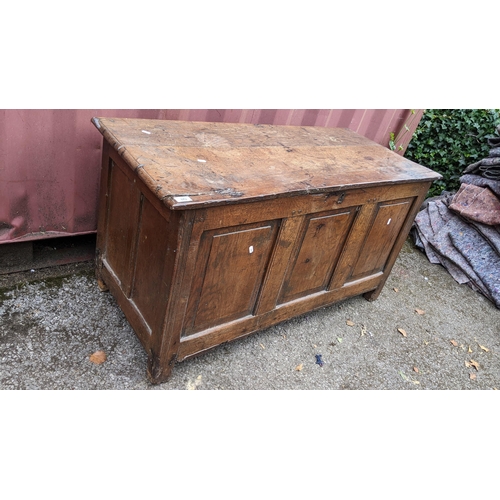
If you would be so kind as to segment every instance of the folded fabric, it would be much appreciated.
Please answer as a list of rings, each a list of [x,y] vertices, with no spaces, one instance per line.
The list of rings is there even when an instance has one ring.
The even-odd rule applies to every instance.
[[[415,219],[411,233],[417,247],[425,252],[430,262],[443,265],[458,283],[464,284],[481,293],[490,300],[500,309],[500,136],[488,138],[490,149],[489,156],[468,166],[459,180],[461,184],[457,193],[444,193],[440,196],[425,201]],[[496,132],[500,135],[500,124]]]
[[[481,285],[487,288],[488,292],[484,295],[490,298],[499,309],[500,307],[500,257],[480,235],[475,230],[469,233],[452,231],[450,235],[453,244],[458,251],[466,259],[473,269],[475,274],[479,277]]]
[[[434,238],[430,243],[433,248],[440,254],[457,266],[464,275],[480,290],[482,294],[486,296],[491,300],[491,297],[488,289],[483,283],[481,279],[475,272],[474,263],[470,263],[455,246],[453,238],[454,234],[459,233],[467,235],[466,237],[470,237],[470,232],[476,232],[468,227],[459,217],[454,216]],[[463,283],[464,278],[462,276],[459,283]]]
[[[490,226],[479,223],[475,223],[474,221],[469,221],[470,223],[478,232],[490,245],[495,252],[500,256],[500,226]]]
[[[444,265],[439,255],[433,249],[429,242],[433,240],[436,233],[431,224],[431,219],[429,214],[429,205],[434,205],[436,202],[432,202],[423,210],[418,213],[415,219],[413,227],[415,229],[418,240],[415,237],[415,242],[420,249],[424,251],[431,263]],[[434,222],[442,222],[440,217],[436,219],[434,216]],[[462,284],[468,280],[466,279],[465,281],[461,281]]]
[[[460,256],[455,256],[455,259],[450,258],[450,254],[457,254],[451,245],[447,248],[451,251],[449,253],[442,247],[447,244],[445,240],[437,248],[433,245],[441,231],[452,218],[456,217],[446,206],[445,202],[440,199],[436,199],[428,204],[426,208],[418,213],[413,226],[415,243],[423,250],[430,262],[434,264],[440,264],[445,267],[454,279],[461,284],[467,284],[478,291],[478,286],[472,286],[471,278],[464,273],[460,267]],[[455,263],[458,258],[459,264]]]
[[[495,147],[490,150],[489,155],[491,157],[500,157],[500,147]]]
[[[500,181],[496,181],[491,179],[487,179],[478,175],[470,174],[466,174],[459,178],[460,183],[470,184],[478,186],[487,187],[500,198]]]
[[[468,166],[463,172],[465,175],[470,173],[482,175],[484,177],[492,179],[500,179],[500,157],[495,157],[489,158],[489,157],[483,159]]]
[[[500,179],[500,137],[492,137],[486,140],[491,148],[488,157],[478,161],[468,166],[463,172],[465,174],[477,174],[489,179]],[[500,134],[500,124],[497,128],[497,133]]]
[[[488,187],[481,187],[462,183],[459,190],[450,202],[449,209],[471,220],[492,226],[500,224],[500,201]]]
[[[431,262],[442,265],[458,283],[467,285],[474,290],[481,293],[491,301],[500,309],[500,226],[488,225],[465,218],[448,207],[456,196],[445,195],[441,197],[437,197],[428,202],[416,216],[411,233],[417,247],[424,251]]]

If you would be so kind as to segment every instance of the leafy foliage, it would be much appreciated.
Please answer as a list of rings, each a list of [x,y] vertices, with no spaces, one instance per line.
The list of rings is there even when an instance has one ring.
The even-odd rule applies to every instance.
[[[443,190],[456,191],[460,185],[459,178],[467,166],[488,156],[490,148],[487,142],[488,138],[497,136],[496,128],[500,123],[500,109],[428,109],[424,114],[409,144],[404,156],[441,174],[443,178],[433,183],[429,192],[429,196],[439,195]]]

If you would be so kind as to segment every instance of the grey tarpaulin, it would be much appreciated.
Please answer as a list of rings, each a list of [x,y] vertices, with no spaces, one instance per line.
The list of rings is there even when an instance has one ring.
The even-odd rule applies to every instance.
[[[481,160],[470,165],[464,170],[463,174],[476,174],[491,179],[500,179],[500,137],[494,137],[487,140],[490,147],[491,148],[488,157]],[[500,135],[500,126],[498,126],[497,131]]]
[[[411,233],[416,246],[425,252],[430,262],[443,265],[457,282],[468,285],[485,296],[500,309],[500,150],[498,142],[500,138],[494,138],[489,143],[493,147],[487,160],[498,159],[498,163],[488,161],[484,163],[478,162],[466,168],[465,173],[460,179],[461,185],[460,190],[456,193],[445,192],[440,196],[427,200],[423,205],[414,222]]]

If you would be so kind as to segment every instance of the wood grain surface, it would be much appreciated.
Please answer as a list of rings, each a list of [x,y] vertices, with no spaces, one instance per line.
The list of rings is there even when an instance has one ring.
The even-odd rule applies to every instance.
[[[326,191],[335,188],[348,188],[354,186],[376,186],[386,182],[397,183],[423,179],[436,180],[439,175],[347,129],[318,127],[303,127],[222,123],[192,122],[114,118],[94,118],[93,123],[125,161],[166,205],[172,209],[191,208],[259,199],[288,196],[295,194]]]
[[[112,292],[148,354],[148,375],[153,384],[167,380],[175,363],[227,342],[336,301],[364,293],[367,300],[375,300],[382,289],[430,185],[439,175],[345,129],[118,119],[94,119],[104,137],[96,266],[97,281]]]

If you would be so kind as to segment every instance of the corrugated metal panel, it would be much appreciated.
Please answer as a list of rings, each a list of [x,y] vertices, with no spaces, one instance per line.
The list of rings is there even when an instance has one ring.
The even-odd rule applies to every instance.
[[[265,109],[263,110],[167,110],[161,113],[162,119],[201,121],[232,122],[307,126],[340,127],[348,128],[387,147],[391,132],[397,135],[407,121],[414,125],[412,134],[421,117],[422,110],[417,110],[413,115],[412,110],[391,109],[387,110],[364,110],[360,109],[336,110],[281,110]],[[406,149],[408,141],[402,145]]]
[[[91,233],[96,232],[97,214],[97,205],[102,137],[90,123],[91,116],[126,117],[178,120],[254,123],[268,124],[334,127],[346,127],[387,147],[391,132],[398,136],[397,150],[402,155],[421,117],[421,109],[414,113],[409,110],[292,110],[271,109],[253,110],[210,110],[0,110],[0,243]]]
[[[90,122],[91,117],[100,114],[108,116],[159,118],[160,110],[139,111],[135,110],[1,110],[0,118],[0,242],[27,240],[90,233],[96,230],[96,213],[102,139]]]

